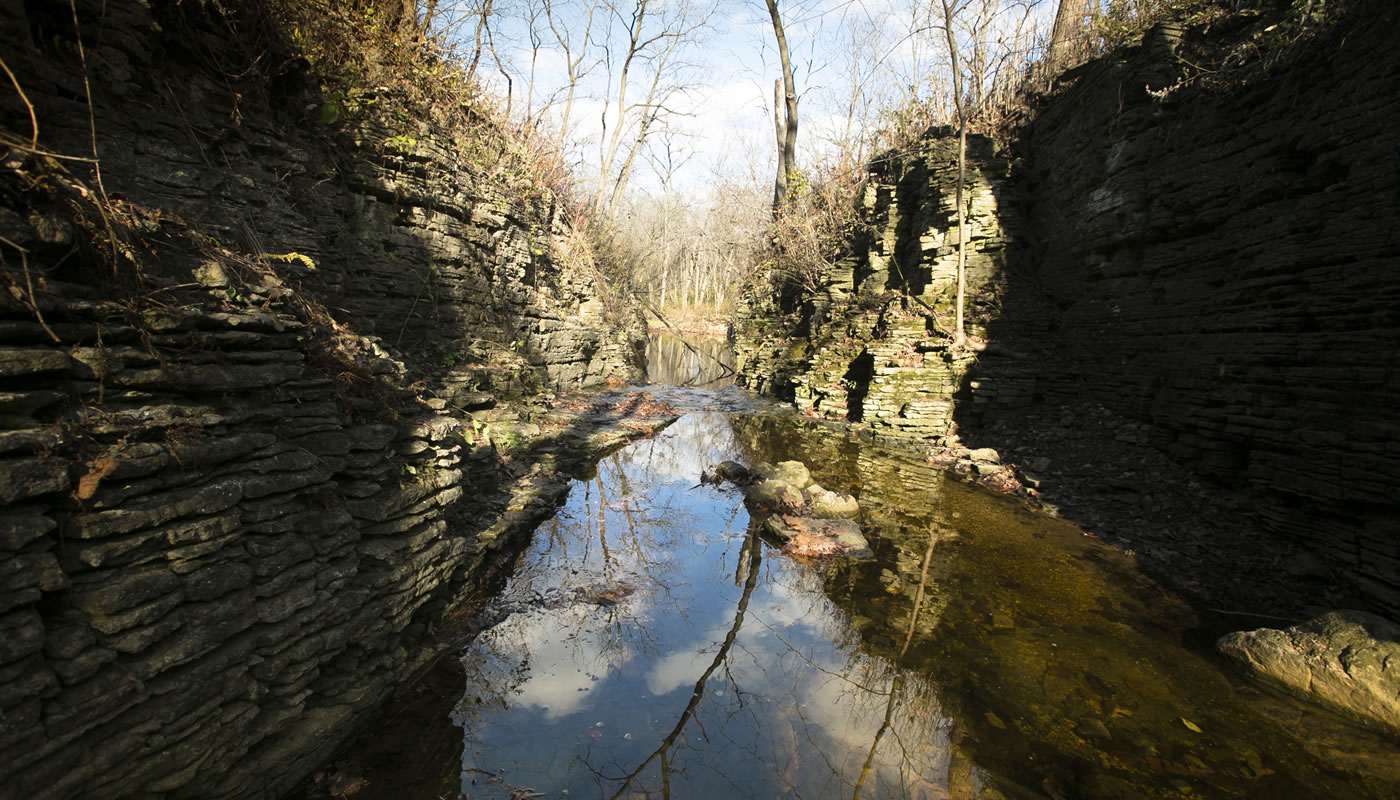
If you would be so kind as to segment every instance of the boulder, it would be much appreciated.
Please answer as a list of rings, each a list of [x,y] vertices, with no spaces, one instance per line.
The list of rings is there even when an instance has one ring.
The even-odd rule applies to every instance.
[[[1247,668],[1253,675],[1307,699],[1400,736],[1400,625],[1365,611],[1334,611],[1284,630],[1264,629],[1234,632],[1219,638],[1216,650]]]
[[[731,460],[727,460],[714,467],[713,474],[719,479],[737,482],[745,480],[750,477],[750,472],[748,468],[741,463]]]
[[[873,554],[858,525],[850,520],[821,520],[789,515],[775,515],[765,520],[765,529],[784,542],[783,552],[794,556],[813,557],[839,555],[855,558],[869,557]]]
[[[868,557],[873,555],[867,540],[864,536],[858,524],[852,521],[844,520],[831,520],[824,523],[824,533],[834,538],[842,548],[844,553],[849,557],[858,558]]]
[[[809,486],[812,482],[809,471],[805,465],[797,461],[784,461],[775,466],[767,463],[760,463],[754,467],[753,472],[765,480],[780,480],[790,484],[800,490]]]
[[[748,489],[746,499],[755,504],[777,509],[783,509],[794,510],[799,508],[805,503],[800,490],[788,482],[774,478],[757,483]]]
[[[818,488],[818,491],[807,493],[810,505],[810,512],[812,516],[823,519],[855,519],[859,514],[859,505],[854,497],[841,493]]]
[[[992,448],[979,448],[971,450],[967,453],[967,458],[976,463],[983,464],[1000,464],[1001,460],[998,451]]]

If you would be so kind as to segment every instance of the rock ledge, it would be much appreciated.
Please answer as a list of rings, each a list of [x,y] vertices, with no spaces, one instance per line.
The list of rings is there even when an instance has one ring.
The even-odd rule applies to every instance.
[[[1256,677],[1394,735],[1400,737],[1400,626],[1382,617],[1363,611],[1334,611],[1284,630],[1267,628],[1229,633],[1217,640],[1216,650],[1244,666]]]

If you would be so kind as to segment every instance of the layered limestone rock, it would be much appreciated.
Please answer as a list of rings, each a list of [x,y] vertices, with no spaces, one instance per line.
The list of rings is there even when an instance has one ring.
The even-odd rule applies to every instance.
[[[1400,737],[1400,626],[1378,616],[1360,611],[1335,611],[1285,630],[1263,629],[1230,633],[1219,639],[1215,648],[1258,678]]]
[[[779,308],[770,289],[758,281],[742,296],[736,328],[735,348],[739,382],[756,390],[792,398],[802,412],[864,424],[876,437],[907,441],[942,441],[953,419],[954,399],[974,355],[950,348],[957,265],[957,140],[942,129],[923,141],[915,153],[887,155],[875,161],[858,210],[860,237],[855,255],[824,275],[819,290],[801,298],[796,308]],[[1007,200],[1009,165],[987,137],[971,136],[965,197],[969,207],[967,271],[969,331],[978,336],[1004,287],[1008,242],[1017,229],[1018,210]]]
[[[38,122],[38,147],[9,146],[0,169],[0,232],[6,290],[0,303],[0,787],[14,797],[278,797],[352,733],[354,722],[453,645],[454,611],[499,553],[508,553],[563,496],[566,469],[646,428],[598,427],[606,414],[549,412],[541,394],[636,375],[640,341],[628,320],[613,322],[593,274],[558,263],[564,228],[553,199],[494,169],[505,141],[450,145],[414,120],[325,125],[305,67],[269,76],[246,36],[260,21],[239,16],[238,5],[131,2],[77,3],[82,53],[69,6],[0,2],[0,47]],[[7,143],[31,141],[29,112],[13,92],[0,98]],[[84,161],[53,159],[34,150],[101,159],[100,186]],[[370,86],[365,103],[392,90]]]
[[[946,164],[953,140],[943,130],[903,161],[876,163],[861,214],[873,231],[857,259],[831,270],[823,287],[784,309],[772,306],[773,292],[755,292],[737,327],[741,379],[754,388],[792,398],[806,411],[869,425],[875,434],[938,446],[952,422],[976,446],[1013,446],[991,425],[1032,405],[1101,407],[1123,421],[1122,429],[1251,500],[1258,515],[1274,533],[1311,550],[1379,607],[1400,614],[1400,512],[1390,487],[1400,480],[1400,429],[1392,402],[1400,382],[1400,270],[1388,232],[1400,225],[1400,201],[1383,178],[1400,171],[1400,157],[1386,133],[1400,124],[1400,99],[1388,88],[1400,63],[1385,34],[1400,18],[1395,4],[1366,1],[1287,49],[1270,37],[1282,21],[1248,11],[1185,31],[1164,48],[1162,34],[1062,75],[1055,93],[1041,99],[1011,146],[1019,164],[1013,183],[997,183],[1005,168],[976,146],[969,149],[980,188],[972,188],[975,247],[988,261],[969,260],[973,334],[987,338],[974,363],[952,356],[940,329],[947,288],[948,197]],[[928,314],[919,301],[881,297],[882,290],[920,297],[940,313]],[[992,212],[979,223],[976,197]]]
[[[1382,608],[1400,613],[1400,513],[1391,487],[1400,477],[1400,429],[1392,402],[1400,377],[1400,265],[1384,234],[1400,221],[1400,197],[1377,184],[1377,176],[1400,171],[1400,155],[1383,134],[1400,123],[1400,99],[1386,89],[1400,63],[1383,30],[1400,19],[1394,3],[1360,3],[1304,46],[1281,55],[1274,73],[1212,83],[1187,63],[1219,58],[1267,37],[1268,18],[1243,17],[1215,32],[1188,28],[1177,58],[1149,41],[1119,58],[1093,63],[1038,113],[1024,136],[1035,272],[1008,285],[1007,308],[1039,309],[1053,332],[1029,341],[1011,319],[990,334],[1007,336],[1026,357],[1018,361],[988,351],[974,377],[997,385],[1032,380],[1033,393],[1051,401],[1087,399],[1146,429],[1147,441],[1213,480],[1249,493],[1268,528],[1314,551]],[[995,412],[1001,399],[988,394],[984,407]]]

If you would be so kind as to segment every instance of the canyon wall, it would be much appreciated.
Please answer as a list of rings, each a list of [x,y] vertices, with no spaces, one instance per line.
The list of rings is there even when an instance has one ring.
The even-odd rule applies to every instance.
[[[500,553],[518,545],[567,489],[562,472],[638,431],[549,410],[553,392],[636,376],[643,341],[637,320],[611,307],[583,249],[573,245],[551,194],[502,169],[511,142],[486,124],[466,143],[413,118],[368,115],[335,121],[304,61],[271,62],[280,50],[260,38],[252,50],[240,4],[110,2],[0,3],[0,50],[22,93],[4,91],[0,223],[5,292],[0,300],[0,782],[4,797],[277,797],[329,755],[361,716],[454,645],[456,609]],[[367,87],[359,104],[387,103],[392,87]]]
[[[1400,59],[1387,32],[1400,20],[1393,3],[1360,4],[1276,72],[1234,87],[1171,86],[1190,69],[1168,55],[1175,44],[1161,31],[1137,52],[1086,67],[1060,99],[1041,110],[1025,135],[1035,286],[1052,311],[1057,370],[1039,376],[1036,391],[1048,396],[1087,393],[1110,409],[1147,423],[1150,442],[1217,481],[1249,487],[1271,529],[1310,546],[1353,575],[1361,589],[1393,611],[1400,610],[1400,512],[1388,487],[1400,478],[1400,425],[1394,400],[1400,390],[1400,193],[1400,156],[1391,133],[1400,122],[1400,98],[1390,88],[1400,71]],[[1025,370],[988,361],[981,374],[991,377]]]
[[[924,139],[911,154],[890,153],[874,162],[858,203],[856,253],[820,277],[817,287],[789,301],[789,293],[772,291],[762,275],[741,295],[734,343],[740,382],[752,389],[791,398],[802,412],[861,423],[879,437],[942,442],[954,415],[954,396],[974,356],[949,348],[957,265],[956,185],[958,140],[945,128]],[[986,334],[984,322],[995,310],[1006,288],[1008,245],[1021,211],[1008,198],[1010,165],[986,136],[969,138],[967,291],[971,333]]]
[[[1290,19],[1243,13],[1192,27],[1158,26],[1138,44],[1062,74],[1010,143],[1011,181],[983,189],[987,176],[1005,174],[1004,160],[978,153],[973,197],[998,197],[994,215],[1009,245],[985,276],[972,261],[975,350],[959,355],[946,336],[949,280],[937,249],[904,268],[916,281],[850,282],[844,267],[832,272],[838,300],[817,292],[786,317],[756,300],[738,326],[743,378],[751,385],[794,395],[799,405],[868,425],[874,434],[927,445],[1001,446],[996,424],[1034,406],[1093,407],[1120,420],[1119,434],[1156,447],[1215,482],[1247,494],[1252,511],[1277,535],[1314,553],[1380,608],[1400,612],[1400,511],[1387,487],[1400,477],[1400,428],[1393,399],[1400,388],[1400,282],[1396,237],[1400,224],[1400,156],[1391,133],[1400,122],[1400,100],[1391,89],[1400,67],[1389,33],[1400,20],[1392,4],[1358,2],[1332,24],[1290,39]],[[910,222],[883,223],[877,203],[866,203],[862,217],[880,231],[911,225],[925,242],[956,232],[945,209],[952,184],[936,181],[927,199],[895,209]],[[931,175],[947,162],[946,130],[911,155]],[[906,397],[871,403],[898,375],[921,368]],[[899,193],[905,184],[877,166],[868,194]],[[940,284],[933,308],[884,293],[931,295],[923,281]],[[888,250],[888,238],[875,235],[858,261]]]

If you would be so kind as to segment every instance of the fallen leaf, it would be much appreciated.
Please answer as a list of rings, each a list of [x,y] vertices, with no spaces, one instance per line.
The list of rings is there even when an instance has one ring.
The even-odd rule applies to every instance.
[[[1186,718],[1182,717],[1181,722],[1190,730],[1196,733],[1201,733],[1203,730],[1194,723]]]
[[[79,480],[76,495],[79,500],[86,500],[91,498],[95,493],[102,479],[115,470],[117,463],[116,459],[110,456],[104,456],[94,459],[90,466],[90,471]]]

